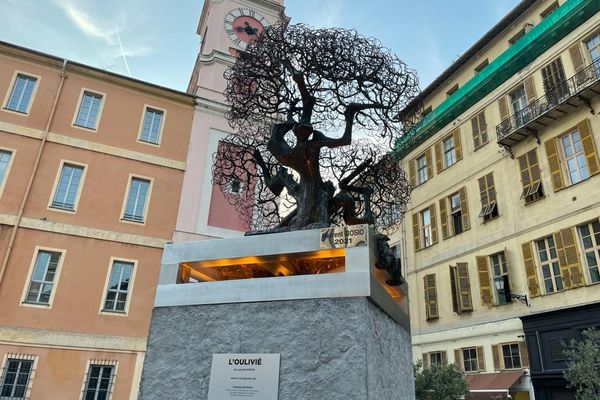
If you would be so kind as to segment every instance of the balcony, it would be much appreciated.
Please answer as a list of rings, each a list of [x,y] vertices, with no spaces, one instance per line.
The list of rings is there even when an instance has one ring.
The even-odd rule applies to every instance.
[[[537,131],[551,124],[572,110],[583,104],[591,108],[590,101],[591,96],[600,94],[600,58],[570,78],[560,82],[554,87],[547,90],[545,95],[537,99],[524,108],[503,121],[496,127],[497,139],[498,144],[504,147],[510,147],[528,136],[533,135],[537,136]]]

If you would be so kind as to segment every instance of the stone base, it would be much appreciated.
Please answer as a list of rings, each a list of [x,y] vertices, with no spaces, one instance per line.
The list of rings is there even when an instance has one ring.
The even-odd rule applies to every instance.
[[[142,378],[140,400],[189,399],[207,399],[211,364],[213,353],[277,353],[281,355],[279,386],[279,400],[347,400],[351,399],[386,400],[414,400],[414,387],[410,341],[410,333],[365,297],[346,297],[228,304],[218,304],[160,307],[154,308]]]

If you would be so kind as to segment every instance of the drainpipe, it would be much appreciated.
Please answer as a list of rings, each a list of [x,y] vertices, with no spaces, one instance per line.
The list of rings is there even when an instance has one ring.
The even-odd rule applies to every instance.
[[[4,275],[13,247],[18,229],[20,225],[25,207],[38,169],[44,147],[47,141],[48,134],[53,121],[58,102],[66,76],[66,71],[68,60],[64,59],[60,74],[60,81],[55,95],[50,113],[42,136],[41,141],[34,164],[34,166],[28,182],[24,196],[19,209],[12,233],[8,245],[7,250],[0,269],[0,286],[1,286]]]

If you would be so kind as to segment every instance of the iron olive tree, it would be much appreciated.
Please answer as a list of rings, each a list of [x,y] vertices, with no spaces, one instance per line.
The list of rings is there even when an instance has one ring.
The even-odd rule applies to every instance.
[[[410,187],[399,165],[390,152],[395,141],[402,133],[405,123],[398,114],[418,93],[418,80],[415,72],[407,68],[404,62],[383,48],[377,40],[360,36],[354,30],[334,29],[313,29],[304,25],[279,24],[269,28],[240,53],[235,64],[224,74],[228,84],[225,95],[230,107],[227,117],[235,132],[224,140],[215,158],[213,181],[224,189],[225,195],[254,229],[289,230],[320,228],[333,225],[366,223],[388,225],[402,216],[410,193]],[[245,195],[230,192],[232,183],[245,188]]]

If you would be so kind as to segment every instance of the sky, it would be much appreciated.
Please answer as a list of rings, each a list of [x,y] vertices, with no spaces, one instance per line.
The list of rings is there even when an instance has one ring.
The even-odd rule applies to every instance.
[[[199,48],[199,38],[195,32],[204,0],[0,0],[0,40],[185,92]],[[363,35],[377,38],[419,74],[422,89],[426,86],[517,4],[519,0],[300,0],[285,0],[286,14],[292,18],[292,23],[302,23],[315,27],[338,27],[355,29]]]

